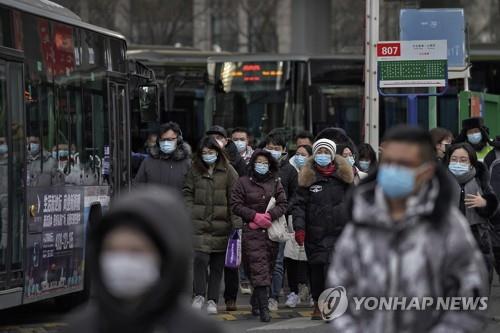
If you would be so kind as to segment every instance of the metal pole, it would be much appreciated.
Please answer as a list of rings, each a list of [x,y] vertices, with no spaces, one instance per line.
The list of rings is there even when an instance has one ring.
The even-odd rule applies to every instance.
[[[429,102],[428,109],[429,107],[428,118],[428,128],[431,129],[437,127],[437,97],[435,96],[430,96],[429,98]],[[438,90],[434,87],[430,87],[432,88],[429,88],[429,93],[432,94],[436,94]]]
[[[407,100],[407,123],[412,126],[418,126],[418,102],[417,95],[411,94],[409,94]]]
[[[379,0],[366,0],[366,18],[365,22],[366,26],[365,39],[365,142],[370,143],[375,150],[378,151],[379,141],[379,96],[377,86],[377,68],[376,45],[379,39]]]

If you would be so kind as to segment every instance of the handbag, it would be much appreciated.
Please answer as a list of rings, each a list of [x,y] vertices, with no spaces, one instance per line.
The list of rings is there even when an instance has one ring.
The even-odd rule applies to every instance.
[[[293,226],[292,217],[290,214],[288,221],[288,231],[290,235],[290,239],[286,242],[284,250],[284,257],[292,259],[298,261],[307,261],[307,257],[306,255],[304,246],[301,246],[296,242],[294,229]]]
[[[275,242],[284,243],[290,239],[290,235],[287,229],[287,224],[285,215],[283,215],[272,221],[272,226],[267,229],[269,239]],[[275,194],[278,180],[276,183],[273,195],[270,200],[268,204],[266,209],[266,213],[268,212],[276,206]]]
[[[225,259],[225,267],[230,268],[237,269],[241,264],[242,253],[241,252],[241,240],[242,236],[241,229],[237,229],[232,232],[228,240],[228,242]]]

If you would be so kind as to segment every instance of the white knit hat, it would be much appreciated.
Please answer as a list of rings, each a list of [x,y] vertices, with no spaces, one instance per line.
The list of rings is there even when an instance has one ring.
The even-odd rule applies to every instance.
[[[313,143],[313,155],[316,155],[319,149],[321,148],[325,148],[329,150],[332,156],[332,158],[334,158],[336,153],[336,143],[328,139],[323,138]]]

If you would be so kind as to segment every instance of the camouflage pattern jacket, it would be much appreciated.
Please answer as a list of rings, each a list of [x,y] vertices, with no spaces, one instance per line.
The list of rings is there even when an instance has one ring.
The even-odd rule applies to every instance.
[[[437,304],[437,297],[482,297],[488,295],[488,287],[486,266],[467,222],[454,203],[450,180],[443,169],[439,169],[434,179],[416,194],[408,199],[406,215],[403,220],[396,222],[391,219],[384,195],[374,180],[356,188],[351,203],[352,222],[346,226],[337,244],[333,264],[329,271],[329,285],[346,287],[349,304],[346,313],[332,321],[336,332],[373,332],[377,333],[426,332],[478,332],[483,324],[483,317],[486,311],[451,311],[437,310],[435,306],[422,310],[388,310],[383,308],[370,311],[364,306],[357,307],[353,297],[406,297],[434,297]]]

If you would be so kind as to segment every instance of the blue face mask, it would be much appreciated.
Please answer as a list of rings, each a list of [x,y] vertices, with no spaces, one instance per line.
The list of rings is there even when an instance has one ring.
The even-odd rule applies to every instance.
[[[263,175],[267,174],[269,171],[269,166],[268,164],[260,163],[255,163],[254,169],[258,174]]]
[[[29,145],[29,149],[32,155],[34,155],[38,154],[38,153],[40,149],[40,144],[34,143],[30,143]]]
[[[275,160],[279,161],[280,157],[281,159],[282,153],[279,151],[267,149],[265,149],[266,151],[270,153]]]
[[[235,140],[234,142],[237,148],[238,152],[242,153],[242,152],[246,151],[247,147],[247,145],[246,141]]]
[[[468,141],[472,144],[477,144],[481,142],[482,140],[482,133],[480,132],[476,133],[470,134],[467,135]]]
[[[203,161],[207,164],[209,165],[213,165],[217,160],[217,154],[203,154],[202,157]]]
[[[355,162],[355,160],[353,156],[349,156],[346,158],[348,162],[351,166],[354,166]]]
[[[67,158],[69,156],[69,152],[66,150],[60,150],[57,152],[58,151],[54,151],[52,152],[52,156],[54,159],[61,158]]]
[[[315,161],[319,166],[324,167],[328,166],[332,161],[332,156],[329,154],[316,154],[314,158]]]
[[[8,148],[7,144],[0,144],[0,154],[6,154],[8,152]]]
[[[359,163],[360,169],[365,172],[367,172],[369,170],[371,163],[370,161],[362,160],[360,160]]]
[[[416,171],[410,168],[394,165],[382,165],[379,169],[377,179],[378,184],[382,189],[386,196],[391,199],[395,199],[404,198],[410,195],[415,190],[415,185]]]
[[[454,162],[450,162],[449,166],[448,167],[451,172],[456,176],[458,176],[462,175],[466,173],[470,170],[470,165],[464,163]]]
[[[159,143],[160,149],[163,153],[168,154],[172,153],[176,148],[176,141],[160,141]]]
[[[296,166],[300,169],[304,166],[307,160],[306,156],[298,155],[299,154],[295,155],[295,159],[294,159]]]

